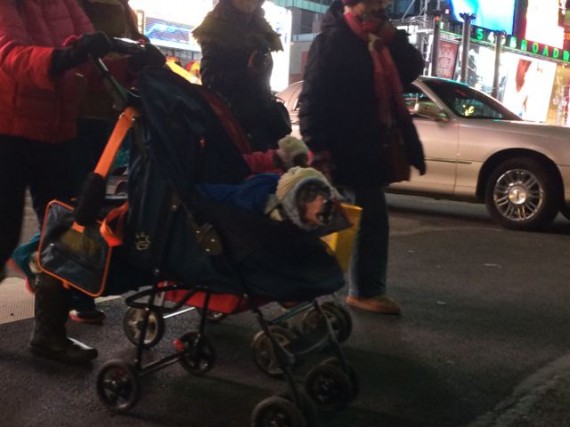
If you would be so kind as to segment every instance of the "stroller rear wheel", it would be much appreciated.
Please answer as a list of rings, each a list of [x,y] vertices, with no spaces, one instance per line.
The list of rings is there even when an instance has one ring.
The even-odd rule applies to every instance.
[[[128,411],[134,407],[140,398],[140,391],[139,380],[133,366],[120,360],[110,360],[103,365],[98,373],[96,386],[98,396],[105,406],[115,412],[124,413]]]
[[[285,398],[276,396],[272,396],[261,401],[254,409],[251,420],[251,427],[304,427],[308,425],[301,412],[293,403]]]
[[[130,307],[125,313],[123,320],[123,329],[128,339],[135,345],[139,345],[139,340],[142,332],[145,313],[145,309]],[[152,348],[154,346],[162,339],[165,331],[165,324],[162,315],[155,310],[149,309],[150,311],[142,347],[146,349]]]
[[[254,337],[251,345],[255,362],[261,371],[271,377],[280,377],[283,375],[283,371],[276,356],[271,340],[264,331],[259,331]],[[279,326],[271,326],[269,330],[279,345],[280,345],[286,350],[291,344],[295,337],[289,330]]]
[[[201,375],[210,371],[214,366],[216,359],[216,354],[214,349],[207,338],[196,331],[190,331],[178,339],[183,348],[180,360],[182,367],[190,373],[196,375]]]
[[[354,395],[351,382],[348,376],[338,367],[328,363],[322,363],[310,370],[305,379],[305,389],[307,393],[313,400],[319,409],[325,411],[337,411],[345,408]]]
[[[352,388],[352,394],[349,401],[353,401],[358,396],[360,389],[360,380],[358,374],[353,366],[350,362],[346,361],[345,364],[346,370],[343,369],[341,361],[336,357],[330,357],[321,362],[321,364],[328,364],[336,367],[342,370],[346,373],[351,384]]]
[[[307,394],[303,390],[297,389],[297,395],[299,401],[295,402],[292,396],[292,391],[287,391],[278,395],[284,398],[293,403],[297,405],[296,406],[301,412],[305,420],[307,426],[316,426],[318,421],[318,412],[315,404]]]
[[[349,312],[333,302],[325,302],[320,307],[330,324],[338,342],[341,343],[347,340],[352,331],[352,319]],[[314,308],[312,308],[304,315],[301,324],[301,333],[308,334],[316,330],[321,329],[325,330],[326,327],[322,316],[320,312]]]

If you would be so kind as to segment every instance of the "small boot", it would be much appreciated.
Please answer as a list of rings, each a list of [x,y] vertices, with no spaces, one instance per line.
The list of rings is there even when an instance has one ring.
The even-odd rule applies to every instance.
[[[70,307],[70,292],[63,287],[60,281],[46,274],[38,274],[36,281],[35,304],[35,320],[33,333],[30,342],[30,351],[35,355],[70,364],[77,364],[89,362],[97,357],[97,350],[89,347],[76,340],[67,337],[65,325]]]
[[[71,302],[70,304],[72,309],[69,312],[69,319],[75,322],[94,325],[102,325],[106,317],[104,312],[97,309],[94,298],[91,297],[79,292],[72,292]]]

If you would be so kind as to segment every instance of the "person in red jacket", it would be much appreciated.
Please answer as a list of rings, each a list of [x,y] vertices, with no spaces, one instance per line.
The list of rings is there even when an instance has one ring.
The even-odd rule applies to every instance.
[[[5,265],[19,241],[26,190],[30,191],[35,212],[41,225],[47,203],[53,199],[66,200],[74,194],[70,177],[69,146],[75,138],[78,108],[77,74],[94,75],[87,60],[90,55],[102,57],[113,48],[108,37],[100,32],[95,32],[88,18],[75,0],[16,0],[0,2],[0,207],[0,270],[5,271]],[[97,351],[67,337],[65,326],[69,309],[70,294],[60,282],[45,275],[39,275],[36,283],[34,328],[29,349],[36,355],[68,363],[88,362],[97,356]],[[123,61],[125,76],[143,61],[133,56]]]

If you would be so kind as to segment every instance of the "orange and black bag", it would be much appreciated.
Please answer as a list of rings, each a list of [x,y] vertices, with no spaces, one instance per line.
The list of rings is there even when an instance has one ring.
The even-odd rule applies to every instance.
[[[47,207],[42,229],[38,253],[38,263],[42,272],[61,280],[64,284],[96,298],[104,293],[110,268],[113,248],[122,245],[122,230],[128,206],[127,202],[117,205],[116,200],[108,204],[105,199],[106,182],[113,160],[123,140],[130,129],[137,114],[134,109],[127,109],[121,116],[93,173],[88,177],[75,207],[57,200],[51,201]]]

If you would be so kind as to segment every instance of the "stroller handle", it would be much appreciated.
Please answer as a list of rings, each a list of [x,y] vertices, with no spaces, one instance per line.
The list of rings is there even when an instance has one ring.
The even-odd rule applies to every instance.
[[[105,87],[112,97],[113,99],[113,108],[118,111],[123,111],[128,107],[132,94],[129,90],[119,83],[110,72],[107,66],[100,57],[93,56],[89,56],[90,61],[94,66],[102,80]],[[111,39],[112,45],[112,51],[124,55],[131,55],[146,50],[145,45],[133,40],[124,38],[118,38],[116,37]]]
[[[120,54],[127,55],[131,55],[145,50],[145,45],[137,41],[131,39],[125,38],[114,37],[111,39],[112,47],[112,51]]]

